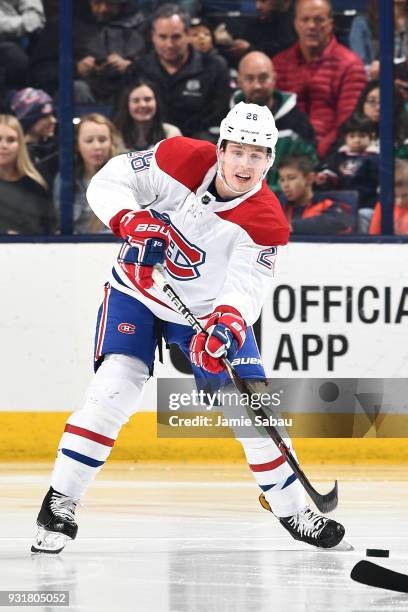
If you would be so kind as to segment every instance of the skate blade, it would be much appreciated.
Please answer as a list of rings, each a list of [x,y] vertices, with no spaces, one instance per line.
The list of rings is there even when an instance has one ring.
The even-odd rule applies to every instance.
[[[49,531],[44,528],[39,526],[35,540],[31,548],[31,554],[48,554],[52,555],[59,554],[64,549],[67,542],[71,540],[71,538],[61,533],[53,532]]]
[[[325,549],[319,549],[324,551],[327,552],[333,551],[338,552],[347,552],[355,550],[354,546],[348,542],[344,539],[342,539],[338,544],[333,547]]]

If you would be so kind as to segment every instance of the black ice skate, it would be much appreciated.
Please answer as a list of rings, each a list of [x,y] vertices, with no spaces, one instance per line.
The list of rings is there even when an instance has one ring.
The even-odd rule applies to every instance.
[[[31,548],[31,553],[38,553],[57,554],[61,552],[68,541],[76,538],[78,527],[75,521],[75,510],[79,500],[64,495],[56,491],[51,487],[43,501],[37,520],[38,531],[34,543]]]
[[[303,510],[291,516],[285,517],[277,517],[283,527],[291,534],[294,539],[307,543],[320,548],[332,548],[338,545],[344,537],[345,531],[344,526],[333,520],[315,513],[307,505]],[[267,510],[272,511],[270,506],[263,493],[259,499],[262,506]]]

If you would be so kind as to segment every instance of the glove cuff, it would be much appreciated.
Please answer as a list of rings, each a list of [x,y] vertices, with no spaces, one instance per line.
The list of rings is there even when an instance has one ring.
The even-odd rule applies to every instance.
[[[243,321],[243,318],[241,314],[237,309],[232,306],[228,305],[219,305],[214,308],[214,311],[211,316],[215,315],[215,314],[219,313],[218,319],[221,315],[227,314],[232,314],[236,316],[241,318]]]
[[[221,305],[216,307],[205,325],[205,329],[211,333],[209,328],[213,328],[219,324],[225,326],[232,334],[237,343],[239,350],[245,342],[246,336],[246,324],[240,312],[234,307],[227,305]]]

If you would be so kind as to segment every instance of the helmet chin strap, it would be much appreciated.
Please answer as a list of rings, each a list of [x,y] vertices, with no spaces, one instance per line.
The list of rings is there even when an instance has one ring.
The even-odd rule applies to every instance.
[[[228,184],[226,180],[223,172],[222,163],[219,156],[220,149],[217,146],[217,162],[218,160],[217,169],[217,175],[220,179],[226,188],[238,195],[243,195],[249,192],[253,187],[250,189],[246,189],[242,191],[239,191],[233,188]],[[272,164],[268,164],[262,175],[261,180],[265,178]]]

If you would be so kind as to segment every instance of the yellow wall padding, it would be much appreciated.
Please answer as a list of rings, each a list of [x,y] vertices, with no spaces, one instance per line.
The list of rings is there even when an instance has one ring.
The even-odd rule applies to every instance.
[[[157,438],[156,413],[137,413],[122,430],[111,455],[111,459],[142,462],[160,461],[177,462],[245,462],[241,445],[233,439],[176,439]],[[0,412],[0,461],[49,461],[54,459],[59,440],[69,413],[55,412]],[[408,463],[408,447],[407,440],[403,438],[368,438],[357,438],[295,439],[295,447],[300,461],[305,463],[326,464],[361,464]]]

